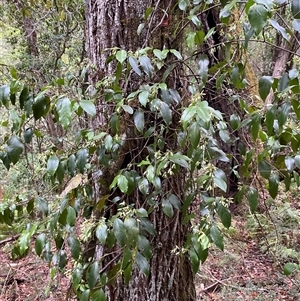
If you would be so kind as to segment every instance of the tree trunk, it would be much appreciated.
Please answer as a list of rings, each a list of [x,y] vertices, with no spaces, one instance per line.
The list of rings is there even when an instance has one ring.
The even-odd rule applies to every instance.
[[[182,226],[182,215],[177,211],[172,218],[167,217],[162,208],[162,197],[169,193],[174,193],[179,199],[184,200],[184,185],[187,179],[185,174],[180,172],[162,180],[162,191],[157,195],[152,196],[156,203],[150,217],[156,232],[155,236],[151,237],[152,253],[149,277],[146,277],[135,265],[129,285],[125,284],[122,276],[115,279],[106,289],[107,300],[142,300],[161,301],[196,300],[194,279],[189,260],[186,253],[178,255],[186,242],[189,225]],[[140,0],[129,1],[119,0],[88,0],[87,5],[87,52],[92,63],[95,67],[94,72],[90,74],[90,81],[94,84],[115,73],[117,67],[115,63],[106,64],[107,57],[111,54],[111,48],[118,47],[127,51],[132,51],[151,46],[162,50],[169,42],[168,36],[171,27],[176,25],[176,17],[170,18],[169,14],[177,2],[166,0],[162,1]],[[106,195],[110,195],[109,186],[119,170],[127,167],[129,163],[134,165],[142,161],[147,156],[146,151],[149,142],[141,135],[137,137],[125,115],[120,126],[122,131],[119,135],[124,137],[124,143],[117,159],[106,170],[101,167],[102,173],[100,177],[96,170],[92,177],[94,185],[94,195],[95,201]],[[97,115],[92,122],[92,127],[97,130],[106,128],[113,111],[104,99],[100,97],[97,100]],[[143,84],[142,79],[130,73],[124,82],[119,83],[124,96],[136,90]],[[135,190],[131,195],[126,198],[126,203],[138,208],[149,201],[150,197]],[[113,269],[116,265],[121,251],[116,247],[111,251],[115,255],[107,256],[102,266]],[[138,27],[144,18],[145,12],[148,7],[155,7],[139,37],[137,33]],[[174,149],[177,142],[175,132],[171,131],[165,135],[165,145]],[[94,260],[98,260],[109,251],[98,245],[93,250]],[[169,76],[168,85],[175,85],[175,72]],[[155,117],[149,113],[145,122],[155,122]],[[160,73],[155,74],[154,81],[161,82]],[[178,126],[178,115],[177,120],[173,120],[173,127]],[[105,213],[106,218],[112,214],[111,210]],[[174,43],[171,48],[177,48]],[[176,14],[176,9],[171,12]],[[97,217],[101,217],[100,212]]]

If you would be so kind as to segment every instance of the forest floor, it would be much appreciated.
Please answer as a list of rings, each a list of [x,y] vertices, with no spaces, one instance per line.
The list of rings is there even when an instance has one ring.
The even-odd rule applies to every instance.
[[[267,252],[263,252],[261,243],[265,239],[258,232],[250,231],[247,227],[247,217],[238,215],[233,217],[233,224],[230,230],[225,231],[225,248],[224,252],[212,247],[207,260],[201,267],[196,279],[198,300],[211,301],[225,300],[230,301],[247,300],[280,301],[300,300],[300,273],[294,273],[290,276],[285,276],[283,272],[284,263],[288,262]],[[49,271],[49,267],[33,253],[29,253],[26,257],[13,261],[10,255],[11,243],[0,244],[0,301],[58,301],[67,300],[66,295],[69,285],[69,278],[57,273],[52,279]],[[297,227],[296,231],[300,232]]]

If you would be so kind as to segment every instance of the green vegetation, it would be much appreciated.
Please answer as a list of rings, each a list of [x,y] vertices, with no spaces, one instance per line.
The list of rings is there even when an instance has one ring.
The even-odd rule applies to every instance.
[[[2,164],[0,185],[0,239],[18,234],[11,248],[12,259],[23,258],[34,248],[37,255],[47,262],[53,279],[59,272],[69,276],[71,284],[66,294],[82,300],[130,300],[134,294],[135,278],[143,283],[140,298],[145,300],[161,287],[165,287],[153,300],[195,300],[194,275],[200,275],[211,248],[222,266],[235,258],[220,252],[243,234],[234,225],[234,218],[241,219],[248,235],[259,239],[258,249],[272,257],[287,277],[300,269],[299,261],[298,207],[295,203],[300,185],[300,117],[298,56],[300,26],[300,1],[188,1],[158,1],[154,6],[138,0],[119,11],[114,6],[118,1],[105,1],[105,9],[99,4],[92,5],[94,1],[57,0],[53,1],[9,1],[1,8],[0,107],[0,157]],[[108,13],[109,9],[116,11],[114,20]],[[183,289],[178,290],[178,282],[183,280]],[[161,283],[151,288],[150,282]],[[237,218],[231,213],[240,210]],[[255,66],[257,77],[250,66]]]

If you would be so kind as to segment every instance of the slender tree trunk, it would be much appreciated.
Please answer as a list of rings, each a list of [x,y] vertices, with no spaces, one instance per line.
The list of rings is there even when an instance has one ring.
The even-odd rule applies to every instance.
[[[144,300],[161,301],[196,300],[194,278],[189,261],[186,254],[178,254],[186,242],[189,225],[182,226],[182,216],[178,211],[171,219],[163,213],[161,202],[164,195],[170,192],[184,200],[184,185],[187,179],[185,173],[179,173],[162,180],[162,192],[154,197],[156,205],[150,217],[157,234],[151,238],[152,252],[149,277],[142,274],[138,268],[134,267],[130,283],[126,285],[121,277],[117,278],[106,290],[107,300]],[[172,26],[170,15],[177,2],[166,0],[161,1],[141,0],[128,1],[120,0],[88,0],[87,5],[87,50],[90,59],[95,68],[94,72],[90,74],[90,81],[95,84],[114,73],[116,67],[113,63],[105,64],[111,48],[118,47],[127,51],[134,51],[148,46],[162,49],[168,45],[169,41],[168,36]],[[100,178],[96,171],[93,176],[94,188],[94,196],[96,200],[109,193],[108,187],[119,170],[126,167],[128,163],[135,164],[146,158],[145,151],[147,147],[147,140],[140,137],[136,138],[130,123],[126,123],[126,115],[120,128],[124,131],[119,135],[126,137],[122,148],[113,165],[102,171]],[[92,123],[92,127],[96,130],[105,128],[109,122],[112,110],[100,96],[97,102],[97,115]],[[122,92],[126,95],[135,90],[143,83],[141,78],[132,75],[120,84]],[[134,191],[125,201],[129,204],[133,204],[137,209],[142,204],[147,203],[147,196],[143,195],[138,191]],[[154,7],[153,12],[144,29],[138,37],[137,33],[138,27],[144,18],[145,12],[148,7]],[[165,144],[169,149],[175,148],[176,142],[175,132],[170,131],[165,137]],[[100,259],[106,251],[97,245],[93,251],[95,260]],[[113,268],[117,262],[118,256],[114,255],[116,260],[112,256],[107,258],[108,267]],[[168,85],[175,85],[175,74],[169,76]],[[148,122],[155,122],[154,117],[149,114]],[[156,74],[155,81],[161,81],[160,74]],[[173,121],[174,127],[178,126],[178,119]],[[111,253],[118,254],[118,250],[116,247]],[[176,18],[172,16],[173,19],[176,25]],[[172,48],[178,46],[174,44]]]

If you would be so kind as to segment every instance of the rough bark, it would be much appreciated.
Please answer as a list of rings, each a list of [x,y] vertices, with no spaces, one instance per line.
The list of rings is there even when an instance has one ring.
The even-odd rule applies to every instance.
[[[150,218],[156,230],[157,234],[151,239],[153,255],[150,261],[150,273],[149,277],[144,276],[138,269],[134,268],[131,281],[126,285],[121,277],[117,279],[106,290],[108,300],[142,300],[161,301],[196,300],[194,277],[186,254],[177,255],[174,248],[182,248],[186,240],[189,226],[181,224],[182,218],[179,212],[171,219],[162,212],[161,199],[164,194],[171,192],[175,194],[180,198],[184,198],[184,184],[186,180],[184,173],[180,173],[162,181],[163,192],[156,196],[155,201],[158,205],[151,214]],[[92,63],[95,67],[95,71],[90,74],[90,80],[95,84],[106,76],[113,74],[115,70],[115,64],[104,64],[112,47],[119,47],[128,51],[133,51],[148,46],[153,46],[162,49],[167,42],[166,38],[169,28],[165,23],[166,15],[177,1],[153,1],[137,0],[133,1],[119,0],[88,0],[87,5],[87,52]],[[119,169],[126,168],[128,163],[135,164],[145,158],[145,152],[148,141],[139,137],[135,137],[130,124],[126,124],[126,118],[124,115],[123,130],[124,144],[116,161],[109,169],[103,171],[101,176],[97,178],[97,172],[93,176],[95,200],[109,193],[109,185]],[[112,111],[100,96],[97,102],[97,115],[92,124],[95,130],[106,126],[110,115]],[[125,95],[135,90],[142,83],[140,78],[135,78],[131,73],[127,81],[120,84]],[[142,21],[146,9],[151,6],[155,8],[154,12],[142,33],[138,37],[136,32],[139,25]],[[137,208],[142,204],[147,203],[146,197],[137,191],[126,199],[127,204],[133,204]],[[175,132],[170,131],[165,138],[165,144],[170,149],[176,145]],[[99,259],[105,250],[97,245],[93,250],[95,259]],[[113,257],[108,256],[106,262],[102,266],[108,263],[108,267],[112,268],[118,259],[118,255],[115,255],[115,262]],[[170,76],[169,84],[175,85],[175,74]],[[149,115],[147,121],[153,121],[154,116]],[[119,250],[116,247],[113,251],[117,254]],[[160,80],[158,73],[155,80]],[[174,120],[174,128],[178,121]]]

